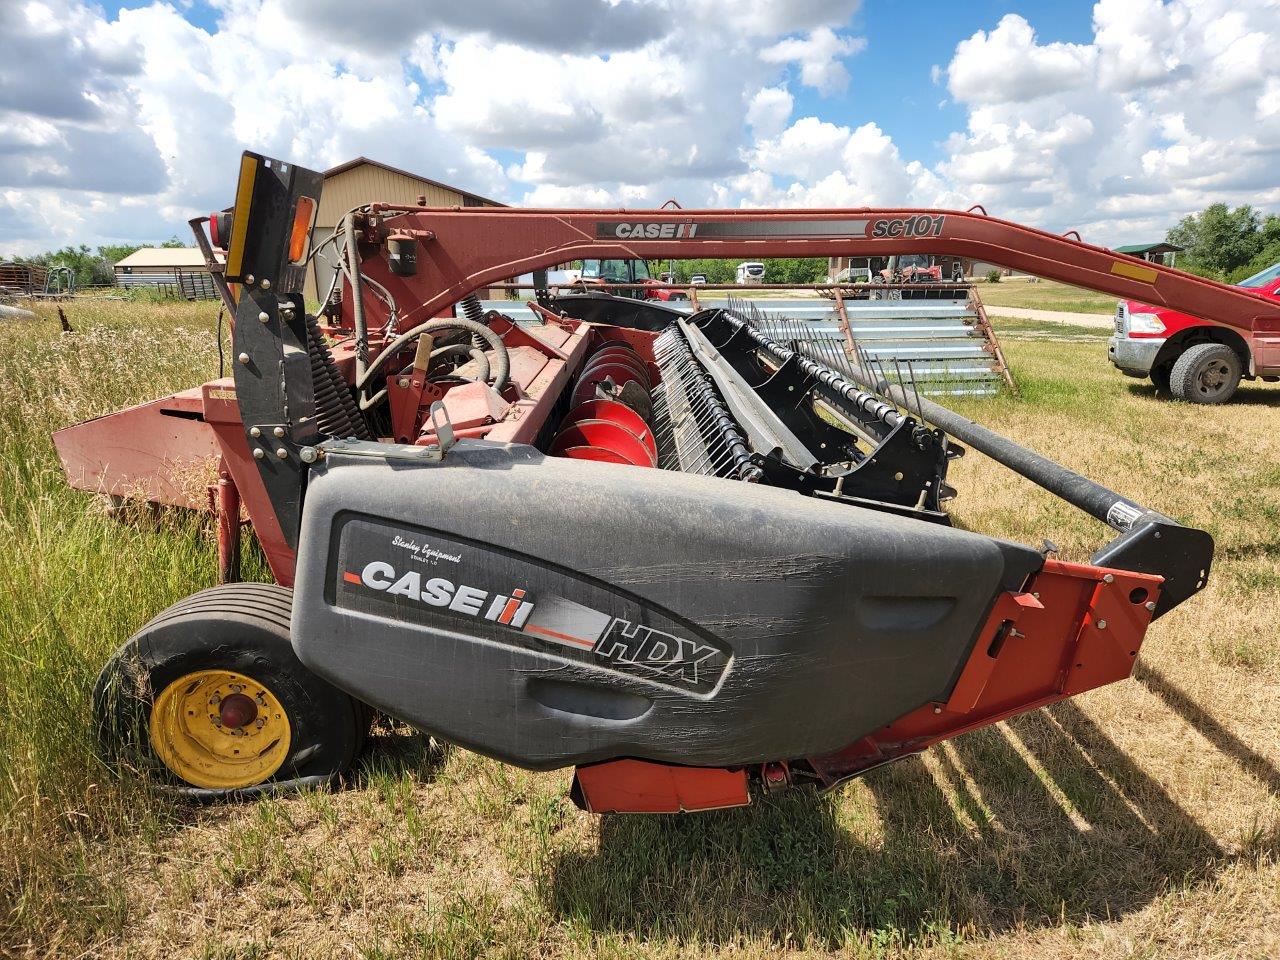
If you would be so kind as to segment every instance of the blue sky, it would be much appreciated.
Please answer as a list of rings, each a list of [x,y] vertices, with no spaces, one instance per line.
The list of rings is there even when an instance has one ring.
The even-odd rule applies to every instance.
[[[10,0],[8,29],[0,35],[0,253],[27,252],[69,242],[155,241],[182,231],[185,218],[222,203],[240,149],[252,148],[322,170],[362,154],[508,202],[542,206],[646,206],[677,196],[685,205],[987,207],[991,213],[1107,244],[1158,237],[1182,216],[1215,201],[1280,209],[1280,29],[1274,0],[969,0],[529,0],[469,0],[464,5],[381,0],[163,0],[97,3],[80,0]]]

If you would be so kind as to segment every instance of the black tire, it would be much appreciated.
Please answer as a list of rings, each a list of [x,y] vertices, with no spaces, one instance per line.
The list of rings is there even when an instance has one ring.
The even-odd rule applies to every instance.
[[[154,618],[121,647],[104,668],[95,686],[93,699],[100,740],[108,757],[134,763],[193,799],[254,796],[266,792],[276,793],[331,782],[347,771],[364,741],[368,716],[358,702],[307,670],[295,656],[290,642],[291,590],[270,584],[245,583],[213,587],[177,603]],[[185,781],[161,759],[152,741],[152,706],[174,681],[200,671],[228,671],[250,678],[269,689],[287,719],[288,746],[276,770],[259,782],[226,789]]]
[[[1158,392],[1165,394],[1170,394],[1170,384],[1171,366],[1168,364],[1164,364],[1151,370],[1149,376],[1150,380]]]
[[[1187,348],[1174,363],[1170,375],[1170,392],[1178,399],[1201,404],[1220,404],[1230,399],[1238,388],[1242,373],[1241,359],[1231,347],[1218,343],[1198,343]]]

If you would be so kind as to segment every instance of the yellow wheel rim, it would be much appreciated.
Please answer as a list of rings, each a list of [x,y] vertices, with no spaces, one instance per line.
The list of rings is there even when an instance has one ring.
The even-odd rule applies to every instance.
[[[267,686],[244,674],[223,670],[205,670],[188,673],[169,684],[156,699],[151,712],[150,735],[153,751],[172,773],[190,785],[212,789],[236,789],[260,784],[275,774],[289,754],[291,738],[290,721],[280,701]]]

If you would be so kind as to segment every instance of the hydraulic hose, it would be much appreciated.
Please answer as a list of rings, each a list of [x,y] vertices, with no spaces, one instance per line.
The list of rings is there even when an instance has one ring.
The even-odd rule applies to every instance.
[[[495,356],[495,367],[493,373],[493,390],[500,392],[506,384],[510,369],[510,360],[505,344],[495,332],[483,324],[460,318],[443,318],[426,322],[410,329],[387,344],[377,357],[363,372],[357,374],[356,386],[363,398],[366,388],[373,378],[403,346],[423,335],[451,329],[461,330],[474,335],[479,335],[493,351]],[[385,394],[385,389],[367,400],[361,399],[361,409],[368,409],[381,400]]]
[[[488,382],[491,373],[487,357],[483,350],[466,344],[451,344],[432,350],[430,357],[431,361],[443,356],[465,356],[476,362],[478,369],[477,375],[474,379],[481,382]]]
[[[349,266],[349,277],[352,289],[352,302],[356,342],[355,358],[357,382],[361,381],[368,364],[368,341],[366,321],[364,311],[360,261],[354,225],[355,213],[349,213],[345,220],[346,253]]]

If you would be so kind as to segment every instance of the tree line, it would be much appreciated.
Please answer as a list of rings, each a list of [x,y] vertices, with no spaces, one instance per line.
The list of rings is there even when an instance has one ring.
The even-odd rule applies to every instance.
[[[92,248],[84,244],[80,244],[25,257],[21,256],[9,257],[0,255],[0,261],[11,261],[49,267],[67,267],[74,273],[77,288],[114,284],[114,265],[141,248],[153,246],[149,244],[114,244],[102,245]],[[163,248],[182,248],[189,246],[175,236],[158,245]]]
[[[1166,242],[1185,248],[1177,257],[1177,268],[1229,283],[1236,283],[1263,270],[1280,261],[1280,214],[1264,215],[1247,204],[1231,209],[1224,203],[1217,203],[1196,214],[1185,217],[1167,233]]]
[[[764,258],[759,261],[766,267],[763,282],[794,285],[821,283],[827,280],[827,260],[823,258]],[[743,261],[739,259],[731,260],[705,259],[679,260],[674,262],[677,283],[687,283],[694,274],[703,274],[709,283],[735,283],[737,265]],[[668,269],[668,261],[660,260],[651,265],[655,275]]]

